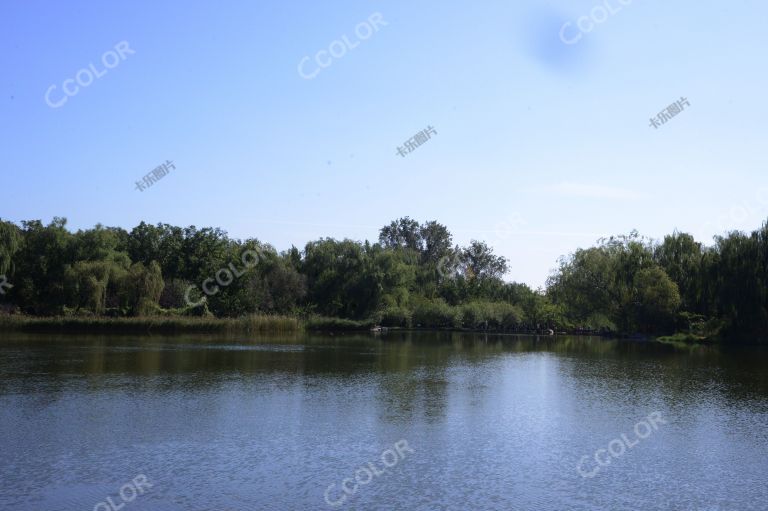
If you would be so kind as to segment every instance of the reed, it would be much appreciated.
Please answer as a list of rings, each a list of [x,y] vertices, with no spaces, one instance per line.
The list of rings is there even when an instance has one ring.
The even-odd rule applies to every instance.
[[[160,317],[107,318],[103,317],[35,317],[20,315],[0,315],[0,331],[46,332],[99,333],[116,333],[145,334],[160,333],[165,334],[188,333],[272,333],[276,334],[297,332],[303,330],[303,324],[298,318],[274,315],[252,315],[236,318]]]

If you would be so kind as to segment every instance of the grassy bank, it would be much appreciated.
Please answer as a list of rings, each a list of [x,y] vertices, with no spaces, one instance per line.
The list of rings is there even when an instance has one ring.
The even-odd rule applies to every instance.
[[[461,307],[453,307],[442,305],[438,307],[421,307],[413,311],[401,309],[389,309],[379,312],[376,317],[360,320],[318,316],[305,317],[281,315],[250,315],[239,318],[225,318],[165,315],[135,317],[73,316],[40,317],[20,314],[0,314],[0,332],[132,334],[235,333],[254,333],[277,334],[305,331],[338,333],[368,331],[376,325],[398,330],[432,330],[499,333],[538,334],[546,331],[535,329],[519,321],[519,316],[499,313],[498,307],[486,308],[472,304]]]
[[[0,315],[0,331],[44,333],[48,332],[59,333],[142,334],[224,333],[260,333],[271,334],[294,333],[306,330],[322,332],[344,332],[367,331],[375,325],[373,320],[358,321],[339,318],[315,317],[307,319],[291,316],[263,315],[251,315],[240,318],[227,318],[173,317],[164,316],[119,318],[95,317],[41,317],[18,315]]]
[[[387,310],[368,320],[355,320],[317,316],[303,318],[296,316],[255,314],[237,318],[170,316],[125,317],[121,318],[64,316],[50,317],[39,317],[15,314],[11,315],[0,315],[0,332],[62,333],[129,334],[183,334],[187,333],[216,334],[285,334],[306,331],[335,333],[368,331],[375,326],[383,326],[395,330],[420,330],[546,335],[548,329],[537,329],[523,323],[508,311],[504,314],[490,313],[475,305],[462,307],[424,308],[413,312],[401,310]],[[659,342],[684,343],[713,342],[713,337],[679,333],[674,335],[656,338]],[[574,335],[601,335],[601,332],[564,329],[556,333]]]
[[[0,316],[0,331],[79,333],[171,334],[190,333],[272,333],[276,334],[297,332],[303,329],[303,323],[297,318],[285,316],[261,315],[254,315],[230,319],[182,317],[142,317],[132,318],[76,317],[37,317],[18,315]]]
[[[472,333],[547,335],[540,331],[522,328],[508,329],[502,324],[480,326],[473,322],[456,322],[446,324],[442,317],[435,321],[414,324],[410,319],[406,320],[380,317],[367,320],[355,320],[314,316],[307,319],[291,316],[265,315],[251,315],[239,318],[187,317],[170,317],[166,316],[123,318],[93,317],[40,317],[20,315],[0,315],[0,333],[5,332],[136,335],[213,334],[293,334],[304,331],[333,333],[369,331],[373,326],[384,325],[395,331],[399,330],[450,331]],[[715,342],[715,338],[679,333],[674,335],[656,338],[657,342],[679,345],[691,345]],[[595,332],[567,331],[569,335],[595,335]]]

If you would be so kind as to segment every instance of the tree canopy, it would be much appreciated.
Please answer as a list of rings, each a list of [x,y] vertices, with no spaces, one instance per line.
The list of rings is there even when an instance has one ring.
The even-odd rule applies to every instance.
[[[524,284],[504,281],[508,262],[483,241],[473,240],[465,248],[454,244],[449,228],[433,220],[422,223],[405,216],[382,227],[377,243],[324,238],[281,252],[257,239],[237,240],[218,228],[141,223],[129,231],[100,225],[84,230],[68,231],[65,219],[57,217],[46,225],[40,220],[23,221],[20,225],[0,220],[0,273],[11,285],[0,297],[3,310],[36,315],[91,315],[136,316],[163,314],[211,314],[226,318],[252,313],[314,314],[352,319],[375,318],[385,324],[481,328],[574,330],[657,334],[680,330],[715,333],[736,339],[765,340],[768,335],[768,227],[749,233],[733,232],[715,239],[711,247],[696,241],[690,234],[675,232],[656,242],[641,237],[637,232],[607,238],[562,258],[542,290],[534,291]]]

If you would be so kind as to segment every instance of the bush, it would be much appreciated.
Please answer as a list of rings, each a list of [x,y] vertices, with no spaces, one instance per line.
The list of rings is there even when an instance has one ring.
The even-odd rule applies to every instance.
[[[497,315],[500,319],[499,328],[505,331],[516,331],[520,329],[525,322],[525,316],[523,310],[518,306],[506,303],[499,303],[494,304],[497,309]]]
[[[483,329],[507,331],[519,329],[523,322],[524,314],[520,307],[510,304],[502,302],[471,302],[461,306],[462,324],[465,328],[476,329]]]
[[[390,327],[396,327],[409,328],[412,323],[412,315],[410,311],[402,307],[392,306],[384,309],[378,313],[377,317],[379,325]]]
[[[586,323],[586,327],[591,330],[601,332],[617,332],[618,330],[614,322],[609,319],[607,315],[598,312],[591,315],[587,318]]]
[[[172,280],[164,282],[163,290],[160,296],[159,303],[160,307],[167,309],[181,309],[187,307],[188,305],[185,298],[185,294],[191,283],[187,281],[179,279],[172,279]]]
[[[486,329],[489,327],[489,323],[494,321],[493,312],[486,303],[473,302],[462,305],[459,307],[461,315],[461,323],[463,327],[471,329]]]
[[[438,328],[455,328],[461,326],[461,315],[459,309],[450,306],[440,300],[422,302],[415,309],[413,313],[412,323],[417,327]]]

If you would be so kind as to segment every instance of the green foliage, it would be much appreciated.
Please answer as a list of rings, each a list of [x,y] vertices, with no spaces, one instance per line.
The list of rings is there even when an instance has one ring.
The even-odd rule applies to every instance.
[[[70,254],[74,236],[65,228],[66,219],[56,217],[45,227],[40,220],[22,222],[22,233],[23,239],[22,248],[16,254],[14,258],[15,271],[14,278],[13,300],[26,312],[42,315],[62,313],[66,298],[64,282],[68,265],[74,262]]]
[[[427,300],[423,301],[416,306],[413,312],[412,322],[414,326],[424,328],[456,328],[461,326],[461,314],[460,310],[447,304],[443,300]]]
[[[461,254],[461,261],[463,265],[463,272],[465,276],[471,280],[496,279],[500,279],[507,271],[507,266],[506,259],[501,256],[494,256],[493,249],[484,242],[472,240],[470,246],[464,249]]]
[[[571,257],[561,260],[560,268],[548,281],[548,295],[554,304],[562,307],[567,318],[575,324],[588,324],[596,318],[604,317],[603,326],[616,325],[621,332],[664,330],[672,326],[674,316],[681,302],[677,286],[654,259],[654,246],[641,238],[635,231],[626,236],[620,236],[602,240],[597,247],[577,250]]]
[[[377,323],[386,327],[391,327],[410,328],[412,325],[412,312],[406,308],[395,306],[391,306],[383,309],[377,314]]]
[[[417,221],[413,220],[408,217],[403,217],[382,228],[379,237],[380,244],[386,248],[409,250],[419,253],[422,249],[423,241],[421,229]]]
[[[151,261],[147,267],[141,262],[133,264],[127,273],[124,277],[124,290],[127,306],[132,313],[132,315],[141,316],[149,315],[159,307],[159,300],[164,287],[160,266],[156,261]]]
[[[67,305],[78,311],[82,308],[88,310],[97,315],[103,314],[106,308],[107,296],[107,289],[111,280],[115,280],[115,275],[120,273],[120,268],[108,261],[79,261],[71,266],[67,266],[65,273],[65,287],[67,298]]]
[[[652,332],[660,328],[668,328],[673,324],[675,315],[681,302],[678,287],[660,267],[641,269],[635,276],[635,283],[633,297],[636,308],[637,322],[641,331],[646,332]]]
[[[23,239],[20,229],[13,223],[0,220],[0,275],[5,275],[11,272],[13,268],[13,258],[20,249]]]
[[[660,266],[678,286],[681,299],[681,305],[685,308],[695,307],[700,300],[702,291],[701,280],[701,273],[704,250],[701,244],[695,241],[690,234],[676,232],[671,235],[666,236],[661,244],[654,248],[654,258]]]
[[[318,311],[323,315],[360,319],[370,316],[376,309],[381,298],[383,289],[382,282],[386,276],[375,270],[370,248],[350,240],[338,241],[331,239],[324,239],[308,243],[305,249],[305,257],[301,271],[306,275],[310,301],[317,305]]]
[[[187,307],[185,296],[186,290],[193,285],[191,282],[181,279],[168,279],[164,281],[164,286],[159,301],[159,307],[166,309],[182,309]]]
[[[500,323],[495,316],[492,306],[487,303],[475,302],[460,305],[461,322],[463,327],[473,329],[487,328],[489,323]]]
[[[666,334],[680,331],[691,336],[768,342],[768,226],[750,233],[732,232],[707,248],[688,234],[675,232],[656,244],[633,233],[599,240],[596,246],[579,249],[561,261],[547,282],[546,290],[533,290],[524,284],[504,282],[508,262],[483,241],[472,240],[468,247],[454,246],[449,229],[434,221],[421,223],[404,216],[381,229],[378,243],[323,238],[282,253],[256,239],[234,240],[222,229],[140,224],[130,231],[100,225],[73,233],[66,229],[66,219],[56,217],[46,226],[39,220],[23,221],[20,226],[0,220],[0,275],[6,275],[14,286],[3,297],[3,309],[31,315],[64,315],[75,318],[147,316],[205,321],[209,318],[257,318],[275,315],[311,316],[310,326],[325,329],[361,329],[375,323],[393,327],[460,328],[510,332],[556,330],[595,332]],[[213,291],[206,297],[202,287]]]

